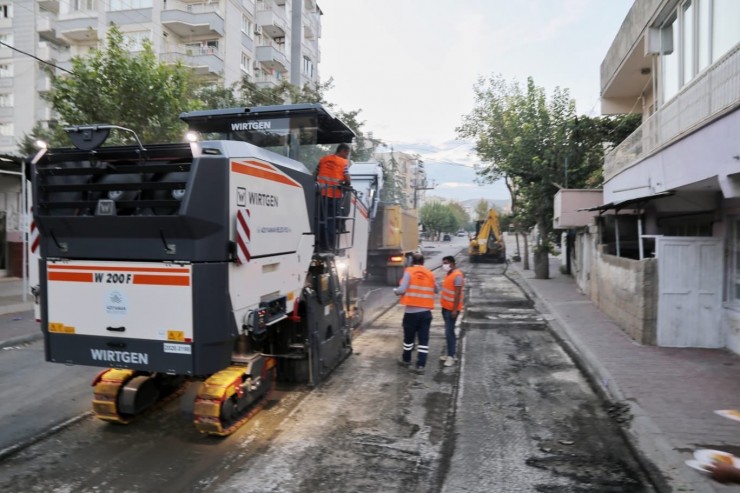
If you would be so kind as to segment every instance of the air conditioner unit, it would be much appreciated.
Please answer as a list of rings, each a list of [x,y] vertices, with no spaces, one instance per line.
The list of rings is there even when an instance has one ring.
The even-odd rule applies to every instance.
[[[263,34],[262,33],[262,29],[261,26],[257,25],[255,25],[254,28],[254,34],[259,35]]]
[[[253,64],[253,70],[260,70],[261,68],[260,63],[255,61]]]

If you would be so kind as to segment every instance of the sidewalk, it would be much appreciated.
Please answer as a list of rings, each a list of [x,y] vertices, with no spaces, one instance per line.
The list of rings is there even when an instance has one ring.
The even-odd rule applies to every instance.
[[[16,278],[0,278],[0,349],[38,340],[42,338],[42,333],[37,322],[35,321],[33,311],[33,299],[29,293],[24,301],[22,296],[23,288],[23,280]]]
[[[617,324],[596,308],[587,296],[580,292],[573,278],[560,273],[560,260],[550,258],[550,280],[534,279],[534,270],[523,270],[521,261],[510,265],[508,275],[530,294],[556,334],[579,364],[609,401],[629,404],[632,416],[626,431],[628,436],[639,452],[660,470],[673,491],[691,491],[703,493],[738,491],[737,487],[721,485],[685,465],[683,461],[693,458],[693,451],[702,448],[718,449],[740,455],[740,423],[715,415],[714,409],[740,409],[740,357],[726,350],[690,348],[667,348],[641,345],[629,338]]]

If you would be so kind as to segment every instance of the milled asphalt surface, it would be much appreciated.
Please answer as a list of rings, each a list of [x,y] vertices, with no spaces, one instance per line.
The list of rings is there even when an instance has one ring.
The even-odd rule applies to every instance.
[[[641,345],[629,338],[616,323],[600,311],[577,287],[572,277],[563,275],[559,271],[560,259],[551,258],[550,279],[535,280],[533,270],[523,270],[521,262],[510,264],[508,275],[533,298],[554,332],[605,398],[615,403],[627,404],[632,418],[624,431],[649,468],[654,464],[669,483],[665,491],[676,491],[705,493],[737,491],[736,487],[722,486],[683,464],[696,449],[709,448],[723,450],[740,456],[740,424],[714,414],[717,409],[740,409],[740,356],[723,349],[667,348]],[[17,279],[0,280],[0,336],[0,349],[41,339],[41,332],[33,318],[31,299],[22,301],[22,281]],[[509,252],[514,250],[510,243]]]

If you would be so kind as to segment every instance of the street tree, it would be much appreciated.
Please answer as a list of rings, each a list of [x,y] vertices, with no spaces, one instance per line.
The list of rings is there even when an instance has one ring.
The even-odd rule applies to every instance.
[[[383,186],[381,190],[379,198],[382,203],[391,204],[406,204],[406,195],[404,191],[404,184],[399,164],[394,155],[393,148],[391,151],[386,158],[380,160],[383,176]]]
[[[56,75],[50,72],[52,88],[45,97],[59,116],[58,125],[53,129],[52,144],[59,145],[69,142],[63,136],[62,127],[69,125],[106,123],[125,127],[135,131],[141,142],[181,141],[186,126],[179,119],[180,113],[199,107],[194,97],[197,86],[192,78],[191,71],[180,64],[168,64],[160,62],[153,50],[151,41],[146,40],[139,52],[129,52],[130,44],[115,25],[108,29],[104,46],[92,49],[87,55],[73,57],[71,74]],[[132,142],[131,135],[123,132],[111,136],[111,141]]]
[[[559,188],[582,188],[599,185],[605,144],[616,144],[634,130],[637,121],[634,117],[608,118],[598,119],[575,116],[575,104],[567,90],[556,88],[548,99],[543,88],[536,86],[531,76],[523,89],[516,81],[508,82],[500,76],[493,76],[488,79],[480,79],[474,88],[475,102],[473,110],[464,117],[463,123],[457,130],[461,137],[475,139],[477,152],[484,164],[478,171],[479,178],[486,183],[503,178],[512,198],[513,224],[515,231],[526,232],[537,226],[536,242],[534,246],[536,278],[549,278],[547,254],[554,250],[552,234],[553,197]]]
[[[475,210],[476,220],[485,220],[490,206],[489,205],[488,201],[484,199],[480,199],[476,205]]]
[[[467,220],[467,215],[460,204],[454,203],[444,204],[440,202],[432,202],[423,205],[419,211],[419,220],[427,232],[431,232],[433,238],[438,237],[440,233],[447,232],[455,232],[466,224]]]

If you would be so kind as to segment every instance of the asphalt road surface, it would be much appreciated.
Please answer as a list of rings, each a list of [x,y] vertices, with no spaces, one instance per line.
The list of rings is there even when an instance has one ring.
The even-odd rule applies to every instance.
[[[185,405],[189,393],[159,406],[128,426],[112,425],[86,416],[54,433],[43,433],[60,420],[36,420],[36,413],[75,415],[75,409],[89,406],[91,369],[62,367],[44,363],[40,343],[0,354],[0,371],[4,377],[25,369],[0,389],[1,441],[29,443],[0,459],[0,490],[7,492],[340,492],[349,491],[390,492],[482,491],[491,492],[653,492],[624,442],[616,422],[552,336],[532,304],[499,265],[469,265],[463,260],[469,287],[467,312],[463,323],[461,364],[445,369],[438,360],[444,344],[441,316],[435,314],[430,345],[430,361],[425,375],[416,375],[395,364],[400,353],[402,308],[378,302],[392,300],[387,286],[367,298],[377,312],[375,323],[359,332],[354,342],[355,352],[317,389],[280,386],[260,413],[234,434],[224,439],[201,436],[193,427]],[[441,263],[441,254],[458,244],[429,249],[427,257]],[[21,403],[16,410],[6,404],[6,398]],[[26,420],[36,425],[22,427]]]

